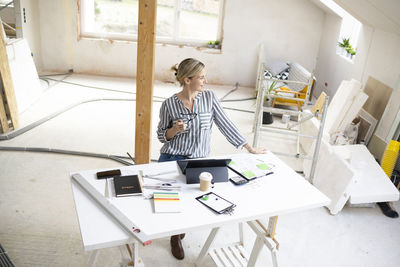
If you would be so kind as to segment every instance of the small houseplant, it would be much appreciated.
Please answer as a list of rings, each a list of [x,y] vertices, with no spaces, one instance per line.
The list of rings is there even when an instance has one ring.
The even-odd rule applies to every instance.
[[[270,81],[269,79],[269,84],[265,91],[265,96],[264,101],[267,107],[273,106],[272,105],[273,98],[269,95],[274,94],[275,94],[274,91],[279,88],[281,87],[277,85],[277,81],[273,79],[271,79]]]
[[[265,91],[265,95],[264,100],[265,104],[267,107],[271,107],[272,105],[273,99],[271,96],[272,94],[276,94],[275,93],[274,91],[279,88],[281,87],[277,85],[277,81],[273,79],[271,79],[270,81],[269,79],[269,84]],[[273,123],[273,114],[270,112],[263,112],[263,116],[262,123],[265,124],[269,124]]]
[[[209,48],[213,48],[213,41],[209,40],[211,41],[208,41],[207,45]]]
[[[213,44],[214,46],[214,48],[219,49],[220,45],[220,42],[217,40],[215,40]]]
[[[341,54],[345,54],[346,49],[351,46],[350,43],[350,38],[342,38],[342,41],[337,43],[339,44],[338,45],[341,49]]]

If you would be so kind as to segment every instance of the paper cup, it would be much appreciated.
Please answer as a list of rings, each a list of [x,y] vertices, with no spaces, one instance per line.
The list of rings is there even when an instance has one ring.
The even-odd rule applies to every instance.
[[[200,190],[203,191],[207,191],[209,190],[211,186],[211,182],[213,177],[211,173],[207,172],[202,172],[199,177],[200,181]]]

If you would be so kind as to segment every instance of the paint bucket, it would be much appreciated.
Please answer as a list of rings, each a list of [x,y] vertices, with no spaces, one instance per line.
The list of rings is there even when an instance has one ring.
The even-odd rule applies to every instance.
[[[393,140],[391,140],[387,147],[386,151],[384,153],[383,158],[381,164],[381,166],[384,171],[389,178],[391,177],[394,167],[396,163],[400,146],[400,142]]]

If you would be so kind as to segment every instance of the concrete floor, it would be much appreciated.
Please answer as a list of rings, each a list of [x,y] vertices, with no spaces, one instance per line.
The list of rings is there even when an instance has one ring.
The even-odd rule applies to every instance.
[[[120,163],[103,159],[44,153],[0,151],[0,242],[16,266],[86,266],[90,253],[83,250],[78,221],[76,216],[69,173],[78,170],[119,167]],[[371,266],[399,266],[400,220],[385,217],[378,208],[354,208],[346,207],[334,217],[324,208],[279,216],[276,239],[280,242],[279,259],[281,266]],[[0,142],[0,146],[36,147],[53,148],[119,155],[133,154],[134,145],[135,101],[98,101],[80,105],[13,139]],[[37,102],[20,116],[20,128],[73,103],[87,99],[100,98],[131,98],[135,95],[94,89],[68,84],[51,82],[53,86],[46,90]],[[194,261],[209,231],[187,233],[183,242],[186,255],[184,260],[177,262],[170,253],[169,238],[155,240],[151,246],[139,249],[146,266],[194,266]],[[72,75],[66,81],[133,92],[135,80],[118,78],[78,75]],[[225,110],[251,143],[253,114],[230,110]],[[295,141],[289,139],[263,135],[261,139],[262,146],[279,151],[295,151]],[[230,145],[215,127],[212,142],[212,155],[232,154],[241,152]],[[116,247],[100,250],[97,266],[119,266],[120,252]],[[156,138],[155,131],[160,103],[155,103],[153,107],[153,136],[151,154],[153,159],[157,159],[161,145]],[[154,95],[167,97],[180,90],[172,84],[156,82]],[[224,228],[216,244],[237,239],[237,226]],[[226,99],[246,98],[253,95],[253,89],[241,87],[230,95]],[[254,110],[254,100],[239,102],[226,102],[223,106]],[[220,98],[234,88],[229,86],[209,86]],[[272,266],[269,255],[265,249],[256,266]],[[282,157],[294,169],[301,170],[302,162]],[[245,245],[250,250],[254,237],[247,227]],[[204,266],[214,266],[208,258]],[[397,201],[394,206],[400,212],[400,205]]]

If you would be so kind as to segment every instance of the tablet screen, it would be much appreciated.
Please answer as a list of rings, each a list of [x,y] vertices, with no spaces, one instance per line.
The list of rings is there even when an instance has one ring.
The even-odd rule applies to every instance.
[[[217,195],[212,192],[211,192],[196,198],[199,201],[206,206],[218,213],[222,213],[235,207],[236,206],[232,203],[221,197]]]

